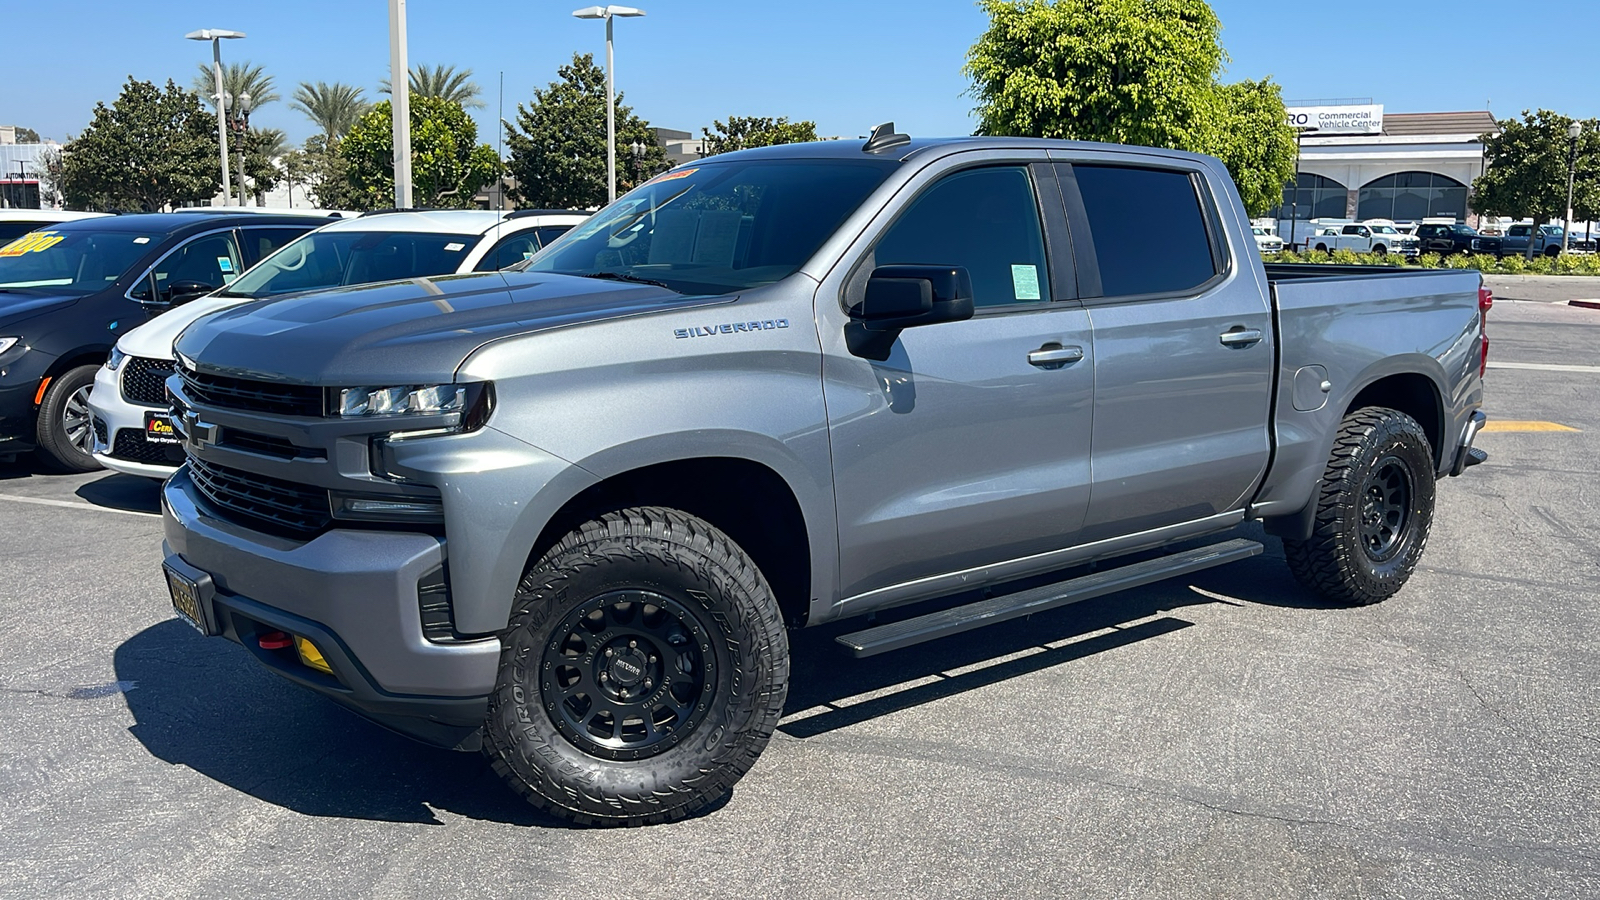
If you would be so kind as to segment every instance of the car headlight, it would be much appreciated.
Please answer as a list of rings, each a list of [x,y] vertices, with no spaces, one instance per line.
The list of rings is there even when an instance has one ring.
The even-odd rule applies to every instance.
[[[15,346],[22,338],[14,337],[0,337],[0,353],[3,353]]]
[[[347,388],[338,391],[337,402],[338,415],[345,418],[461,414],[460,426],[456,430],[467,431],[474,430],[486,421],[492,402],[492,387],[486,382],[463,384]]]
[[[113,372],[117,371],[120,366],[128,356],[117,347],[115,345],[110,352],[104,365],[106,369]],[[0,353],[3,352],[4,346],[0,344]],[[3,344],[4,339],[0,339],[0,343]]]

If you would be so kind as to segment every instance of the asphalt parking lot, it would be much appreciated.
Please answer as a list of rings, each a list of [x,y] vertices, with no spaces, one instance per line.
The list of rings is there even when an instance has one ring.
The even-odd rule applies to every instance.
[[[538,814],[500,786],[480,757],[427,749],[368,724],[258,668],[238,646],[199,637],[172,617],[160,576],[156,484],[119,475],[39,476],[26,463],[0,467],[0,894],[21,897],[784,897],[1600,897],[1600,891],[1600,477],[1600,312],[1534,302],[1500,302],[1491,318],[1492,359],[1535,367],[1491,369],[1487,413],[1501,427],[1479,439],[1491,461],[1441,485],[1435,528],[1421,569],[1400,596],[1373,608],[1329,609],[1291,582],[1274,540],[1263,557],[1123,595],[860,662],[835,651],[835,627],[796,634],[794,684],[780,733],[725,806],[683,823],[634,830],[576,831]]]

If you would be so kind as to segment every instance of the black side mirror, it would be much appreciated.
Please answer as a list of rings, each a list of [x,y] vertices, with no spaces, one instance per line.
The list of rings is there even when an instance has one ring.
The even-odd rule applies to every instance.
[[[186,303],[210,293],[215,290],[215,286],[196,281],[179,281],[172,284],[164,291],[167,302],[174,306]]]
[[[898,265],[878,267],[870,274],[862,300],[849,310],[852,321],[845,328],[847,348],[855,355],[880,361],[887,359],[892,345],[904,328],[970,319],[974,314],[972,281],[966,268],[953,266]]]

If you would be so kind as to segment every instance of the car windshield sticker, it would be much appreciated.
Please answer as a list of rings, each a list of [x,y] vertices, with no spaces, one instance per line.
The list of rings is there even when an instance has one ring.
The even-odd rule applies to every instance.
[[[1011,265],[1015,299],[1020,300],[1037,300],[1041,299],[1039,282],[1036,267],[1032,265]]]
[[[35,231],[22,236],[0,248],[0,257],[14,257],[33,252],[41,252],[63,241],[65,237],[55,232],[45,231]]]
[[[459,242],[451,242],[444,245],[444,250],[450,252],[454,252],[462,250],[465,245]]]
[[[649,183],[660,183],[687,177],[698,171],[698,167],[685,169],[670,171],[654,178]]]
[[[224,274],[233,272],[233,265],[232,260],[228,257],[217,257],[218,270]]]
[[[146,236],[136,237],[133,241],[133,243],[138,244],[145,244],[149,242],[150,238]]]

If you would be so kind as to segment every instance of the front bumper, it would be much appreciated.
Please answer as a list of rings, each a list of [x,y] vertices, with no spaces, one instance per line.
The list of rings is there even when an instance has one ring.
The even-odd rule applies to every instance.
[[[92,454],[96,461],[107,468],[121,473],[164,480],[177,470],[183,459],[181,444],[165,445],[143,444],[146,412],[163,412],[164,408],[131,403],[124,398],[120,389],[119,374],[102,366],[97,372],[89,403],[95,426],[95,442]],[[127,430],[134,433],[124,438],[124,448],[132,447],[142,451],[139,459],[114,454],[120,432]]]
[[[421,533],[335,529],[303,543],[256,533],[211,516],[185,470],[178,471],[162,489],[166,563],[191,579],[209,584],[208,613],[222,635],[243,645],[266,667],[393,730],[438,746],[475,749],[501,652],[497,637],[440,644],[425,639],[419,609],[418,583],[445,562],[445,543],[439,538]],[[334,671],[332,677],[300,664],[294,653],[261,649],[257,637],[272,630],[312,639]]]
[[[24,346],[10,348],[0,359],[0,458],[35,449],[37,430],[37,406],[34,401],[39,394],[41,382],[56,357]]]

